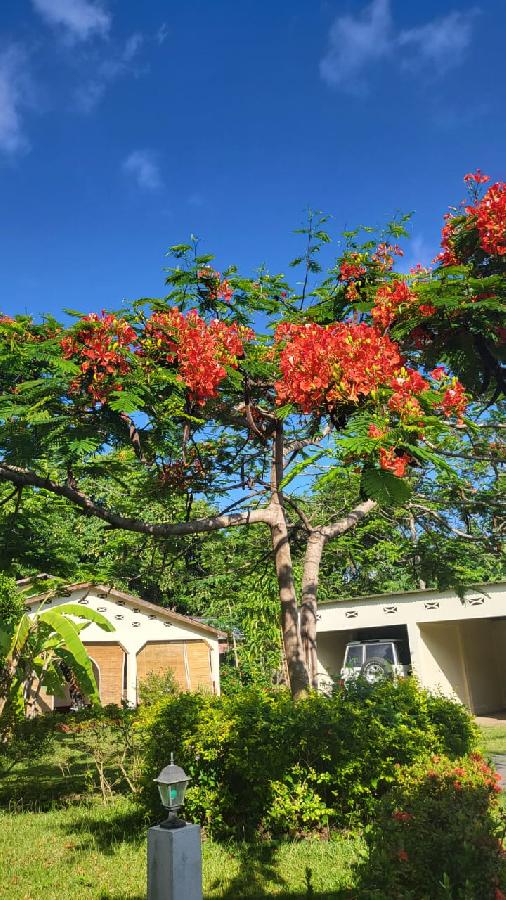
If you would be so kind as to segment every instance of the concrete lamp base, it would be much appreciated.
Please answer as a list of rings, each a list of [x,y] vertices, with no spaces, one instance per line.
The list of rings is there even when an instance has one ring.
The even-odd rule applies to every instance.
[[[188,824],[183,828],[169,829],[158,826],[148,829],[148,900],[202,900],[202,860],[200,826]]]

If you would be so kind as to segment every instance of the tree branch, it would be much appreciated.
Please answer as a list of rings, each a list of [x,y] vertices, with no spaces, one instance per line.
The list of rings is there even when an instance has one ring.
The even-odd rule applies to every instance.
[[[490,539],[486,535],[478,536],[471,535],[453,527],[442,515],[431,509],[420,504],[412,503],[410,505],[410,509],[419,511],[431,517],[440,524],[444,526],[448,531],[460,538],[477,543],[489,543]]]
[[[0,480],[11,482],[21,488],[27,486],[36,487],[62,497],[79,507],[88,515],[101,519],[115,528],[160,537],[175,535],[185,535],[209,532],[243,525],[262,524],[270,525],[274,519],[273,514],[269,508],[205,517],[188,522],[170,523],[149,523],[114,513],[84,494],[79,490],[66,484],[61,485],[48,478],[41,477],[28,470],[0,463]]]
[[[325,526],[320,529],[325,543],[338,537],[353,528],[371,513],[377,506],[377,502],[369,499],[360,503],[349,513],[336,522]]]

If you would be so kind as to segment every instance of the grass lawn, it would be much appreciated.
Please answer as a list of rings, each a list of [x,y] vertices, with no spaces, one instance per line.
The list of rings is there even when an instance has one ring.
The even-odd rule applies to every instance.
[[[145,827],[132,803],[123,797],[105,806],[97,798],[71,807],[44,812],[0,812],[0,858],[1,862],[0,897],[11,900],[134,900],[145,898],[146,872],[146,850]],[[310,841],[273,845],[220,845],[209,842],[204,843],[204,897],[209,898],[254,898],[269,897],[332,900],[345,897],[351,884],[350,866],[360,849],[358,839],[342,836],[328,842]],[[307,890],[308,877],[313,891]]]
[[[499,725],[485,725],[480,727],[481,737],[481,747],[484,753],[489,754],[506,754],[506,722]]]

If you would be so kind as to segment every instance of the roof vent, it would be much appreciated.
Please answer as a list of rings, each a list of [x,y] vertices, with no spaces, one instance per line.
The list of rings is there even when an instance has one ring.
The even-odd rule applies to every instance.
[[[439,602],[437,601],[426,601],[424,605],[426,609],[430,610],[439,608]]]
[[[397,606],[385,606],[384,608],[383,606],[383,611],[387,614],[393,614],[397,613]]]
[[[345,617],[350,618],[354,618],[358,616],[358,612],[354,610],[350,610],[345,612]]]

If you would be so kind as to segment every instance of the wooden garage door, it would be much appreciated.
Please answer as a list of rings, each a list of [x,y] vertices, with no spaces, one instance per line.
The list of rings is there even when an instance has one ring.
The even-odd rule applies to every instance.
[[[160,675],[169,669],[173,671],[178,685],[184,690],[196,690],[200,687],[207,689],[212,689],[212,684],[210,664],[210,650],[207,643],[201,640],[186,642],[148,642],[139,652],[137,656],[137,673],[138,683],[152,673]]]
[[[162,675],[170,668],[173,672],[177,682],[181,688],[185,689],[189,688],[185,657],[185,642],[149,642],[137,653],[137,676],[138,684],[150,674]]]
[[[121,705],[123,693],[123,683],[124,649],[117,643],[86,643],[84,645],[88,654],[95,662],[99,671],[99,689],[100,697],[102,705],[113,704]]]
[[[199,690],[197,689],[212,690],[210,646],[204,641],[191,641],[186,645],[190,678],[190,684],[191,690]]]

